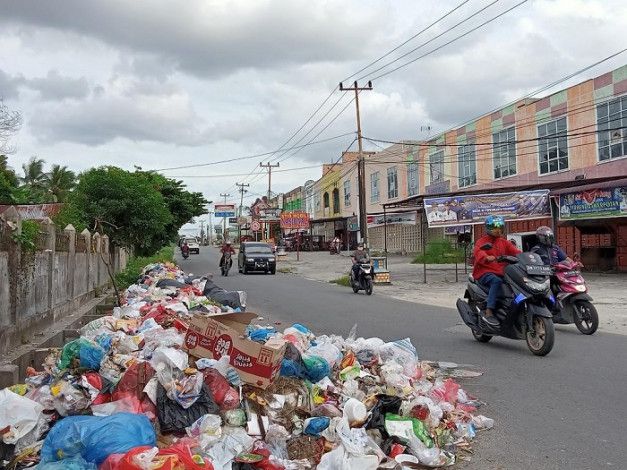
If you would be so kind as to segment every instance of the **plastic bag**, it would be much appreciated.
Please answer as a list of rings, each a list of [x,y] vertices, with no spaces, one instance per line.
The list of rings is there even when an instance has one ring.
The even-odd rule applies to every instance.
[[[305,369],[305,378],[311,382],[315,383],[321,380],[329,375],[331,370],[328,362],[324,358],[316,356],[303,355],[302,358]]]
[[[105,355],[105,351],[96,343],[85,338],[79,338],[66,344],[62,351],[58,367],[63,370],[72,367],[81,366],[79,367],[95,370],[99,370],[101,361]],[[74,361],[79,360],[78,364]]]
[[[272,454],[279,459],[288,459],[287,442],[290,437],[289,433],[283,426],[275,424],[271,424],[266,431],[265,441]]]
[[[94,463],[88,462],[79,455],[78,456],[72,457],[59,462],[47,462],[41,463],[36,466],[37,470],[98,470],[98,467]]]
[[[412,344],[410,338],[405,338],[405,339],[387,343],[381,346],[379,350],[380,355],[383,362],[394,361],[403,367],[403,374],[410,378],[415,378],[418,374],[418,356],[415,348]]]
[[[62,416],[67,416],[87,409],[90,405],[91,401],[90,397],[86,395],[86,391],[72,386],[69,382],[61,381],[51,387],[51,392],[54,397],[53,403],[58,413]]]
[[[185,429],[188,436],[197,439],[199,444],[200,448],[204,449],[208,447],[219,440],[222,434],[222,429],[221,427],[222,421],[221,416],[209,414],[200,418],[190,426]]]
[[[371,411],[371,417],[366,425],[366,429],[378,429],[384,438],[390,437],[385,428],[385,424],[386,414],[389,413],[398,414],[401,407],[402,402],[399,397],[387,395],[377,395],[377,402]]]
[[[168,347],[159,347],[153,353],[150,364],[157,372],[165,366],[174,367],[180,370],[185,370],[188,366],[188,355],[184,351]]]
[[[444,401],[453,405],[457,402],[458,394],[460,387],[454,380],[450,378],[443,382],[442,383],[439,379],[436,383],[430,394],[435,402],[440,402]]]
[[[44,407],[39,403],[28,398],[19,395],[7,389],[0,390],[0,429],[9,428],[8,432],[3,434],[3,441],[7,444],[14,444],[21,438],[27,434],[36,427]]]
[[[207,385],[215,401],[222,410],[230,410],[238,407],[240,403],[239,395],[238,391],[231,387],[225,377],[219,373],[217,369],[208,368],[203,371],[204,381]]]
[[[365,405],[360,401],[351,397],[344,405],[343,410],[343,415],[348,421],[351,425],[356,424],[360,424],[364,422],[368,417],[368,413]]]
[[[126,453],[116,465],[112,467],[112,470],[177,470],[181,469],[190,470],[213,470],[211,463],[201,458],[202,464],[195,461],[189,446],[184,440],[168,448],[160,449],[153,447],[138,447],[133,449]]]
[[[91,409],[94,416],[110,416],[116,413],[125,412],[139,414],[143,412],[140,401],[134,396],[131,395],[115,401],[91,406]]]
[[[193,405],[200,395],[203,384],[203,374],[199,372],[192,375],[184,375],[173,384],[168,391],[168,397],[181,405],[185,409],[186,409]]]
[[[63,419],[55,424],[45,439],[41,452],[41,462],[51,462],[81,455],[86,461],[101,464],[110,454],[119,453],[125,453],[134,447],[143,446],[156,446],[155,432],[148,418],[142,415],[127,413],[119,413],[106,417],[84,416],[71,416]]]
[[[159,383],[157,393],[157,414],[162,433],[175,432],[183,432],[197,420],[207,414],[218,414],[219,408],[213,400],[211,393],[205,384],[203,384],[200,395],[193,405],[186,409],[182,407],[176,402],[168,398],[165,388]]]
[[[385,429],[390,436],[398,436],[403,438],[410,439],[413,437],[417,437],[428,447],[433,447],[434,444],[428,429],[422,421],[414,418],[405,418],[392,413],[387,413],[385,416]]]
[[[319,437],[320,433],[329,427],[330,422],[330,418],[326,417],[313,417],[311,418],[307,418],[304,422],[303,429],[304,427],[303,434]]]
[[[309,355],[321,357],[327,361],[331,369],[341,360],[342,356],[341,351],[333,344],[329,342],[321,343],[316,345],[309,348],[306,352]]]

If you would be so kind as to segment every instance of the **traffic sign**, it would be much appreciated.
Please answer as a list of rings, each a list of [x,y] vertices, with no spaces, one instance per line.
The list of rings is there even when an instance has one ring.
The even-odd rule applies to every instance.
[[[258,220],[254,220],[251,225],[251,229],[256,232],[261,230],[261,225]]]

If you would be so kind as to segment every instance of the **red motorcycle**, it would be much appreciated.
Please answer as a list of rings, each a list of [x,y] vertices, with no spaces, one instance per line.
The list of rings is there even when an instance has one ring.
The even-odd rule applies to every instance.
[[[599,322],[598,314],[592,302],[592,297],[587,294],[588,290],[580,270],[583,265],[579,262],[564,261],[553,265],[553,276],[552,285],[556,298],[555,306],[553,310],[553,322],[559,324],[570,324],[574,323],[581,333],[587,335],[592,335],[597,330]]]

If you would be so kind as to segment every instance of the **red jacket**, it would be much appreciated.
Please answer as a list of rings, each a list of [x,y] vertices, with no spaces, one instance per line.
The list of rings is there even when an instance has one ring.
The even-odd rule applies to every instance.
[[[226,244],[222,246],[220,251],[221,251],[222,254],[226,254],[228,252],[235,254],[235,250],[234,249],[231,245],[226,245]]]
[[[503,276],[506,263],[500,263],[495,261],[491,262],[487,262],[485,258],[490,255],[495,257],[507,255],[514,256],[522,252],[504,237],[494,237],[490,235],[486,235],[476,241],[473,253],[474,260],[473,273],[473,277],[478,280],[483,275],[489,273],[493,273],[500,276]],[[492,248],[488,250],[482,250],[480,247],[488,243],[492,244]]]

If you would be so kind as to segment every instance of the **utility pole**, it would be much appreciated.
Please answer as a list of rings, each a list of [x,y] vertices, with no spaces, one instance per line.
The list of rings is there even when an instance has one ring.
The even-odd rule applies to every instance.
[[[200,235],[200,245],[203,245],[204,243],[205,236],[204,229],[204,225],[205,221],[203,220],[200,221],[201,226]]]
[[[240,194],[240,202],[238,219],[242,217],[242,212],[244,193],[248,191],[247,190],[243,188],[251,186],[249,185],[251,184],[237,183],[236,182],[236,186],[239,188]],[[238,220],[238,243],[241,243],[241,227],[240,220]]]
[[[271,197],[271,176],[272,168],[278,168],[280,163],[272,164],[269,162],[265,165],[262,161],[259,166],[268,170],[268,174],[269,178],[268,183],[268,194],[267,198],[268,200],[268,204],[269,204]],[[268,220],[265,221],[267,228],[267,234],[266,236],[268,240],[270,237],[270,224]]]
[[[223,243],[226,242],[226,217],[223,217]],[[232,196],[228,193],[220,193],[220,197],[224,197],[224,203],[226,206],[227,198],[228,197]]]
[[[371,91],[373,88],[370,80],[365,87],[359,87],[356,80],[351,87],[345,87],[340,83],[340,91],[355,91],[356,114],[357,124],[358,146],[359,155],[358,160],[358,191],[359,213],[359,223],[361,238],[364,246],[368,247],[367,232],[367,218],[365,192],[365,163],[363,153],[362,137],[360,117],[359,100],[359,93],[362,91]]]
[[[212,216],[214,212],[215,211],[208,211],[209,219],[208,233],[209,237],[209,245],[212,246],[213,244],[213,231],[214,229],[212,221]]]

